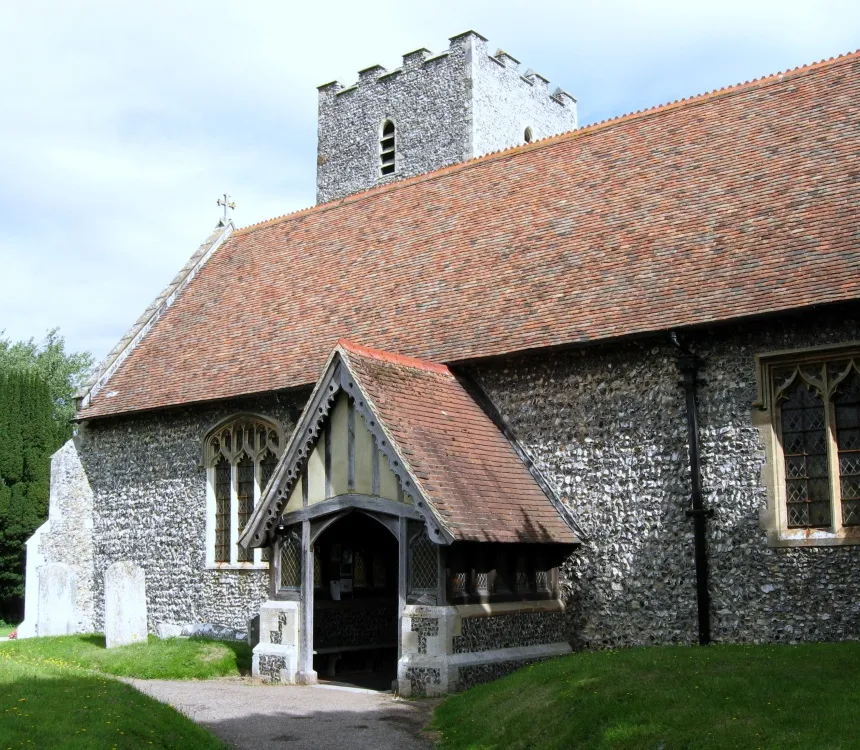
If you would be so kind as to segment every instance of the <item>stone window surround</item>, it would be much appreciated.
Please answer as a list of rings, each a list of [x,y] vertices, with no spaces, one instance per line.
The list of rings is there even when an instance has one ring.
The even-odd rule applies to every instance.
[[[215,522],[216,510],[214,457],[210,449],[210,441],[215,434],[234,423],[246,420],[260,422],[275,430],[278,436],[279,458],[285,444],[284,430],[278,421],[265,415],[249,412],[238,412],[220,420],[207,431],[203,444],[204,462],[206,477],[206,546],[205,550],[206,568],[213,570],[268,570],[270,566],[268,561],[262,560],[263,549],[254,549],[254,561],[241,562],[237,560],[238,520],[237,471],[232,471],[231,492],[231,562],[215,562],[216,533]],[[255,460],[255,479],[254,508],[262,495],[263,488],[260,483],[261,463]]]
[[[774,398],[774,370],[794,365],[817,364],[835,360],[853,359],[856,367],[860,367],[860,340],[845,343],[794,350],[781,350],[756,355],[757,398],[754,404],[753,421],[759,428],[766,450],[767,460],[762,469],[762,477],[767,489],[768,503],[760,518],[762,528],[767,532],[768,544],[773,547],[804,547],[860,545],[860,527],[841,527],[841,505],[838,499],[831,497],[831,528],[788,528],[786,520],[786,485],[784,475],[784,459],[781,440],[780,409]],[[828,456],[832,455],[835,448],[834,426],[832,416],[827,424]],[[831,486],[838,484],[838,477],[830,475]]]

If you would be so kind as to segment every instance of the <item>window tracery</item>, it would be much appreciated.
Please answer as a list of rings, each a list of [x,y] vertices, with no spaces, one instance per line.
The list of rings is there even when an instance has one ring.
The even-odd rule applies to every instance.
[[[764,363],[763,382],[770,383],[773,424],[776,439],[773,446],[776,475],[775,489],[779,538],[787,540],[845,539],[860,532],[860,367],[860,357],[856,351],[846,352],[844,348],[834,348],[830,351],[799,353],[793,362],[783,354],[780,361]]]
[[[237,539],[250,519],[265,487],[271,478],[283,447],[281,434],[276,426],[260,417],[242,416],[218,427],[208,437],[206,443],[208,478],[213,507],[210,513],[211,533],[211,549],[206,553],[212,563],[219,565],[262,564],[269,556],[260,551],[242,549],[237,543]]]

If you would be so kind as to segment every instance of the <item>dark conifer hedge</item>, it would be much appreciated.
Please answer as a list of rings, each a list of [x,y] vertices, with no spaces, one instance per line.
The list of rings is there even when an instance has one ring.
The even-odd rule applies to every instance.
[[[32,372],[12,370],[0,373],[0,620],[19,622],[23,617],[25,543],[47,516],[50,475],[50,456],[59,448],[62,437],[54,416],[55,408],[48,383]]]

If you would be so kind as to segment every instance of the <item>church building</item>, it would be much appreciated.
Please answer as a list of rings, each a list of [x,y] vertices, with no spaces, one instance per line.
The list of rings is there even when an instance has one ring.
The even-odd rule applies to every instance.
[[[60,562],[75,572],[77,631],[104,630],[104,571],[120,560],[145,570],[149,630],[204,622],[258,631],[253,671],[272,682],[307,683],[364,672],[394,681],[401,695],[443,694],[494,678],[526,664],[576,650],[674,643],[801,642],[860,636],[860,54],[856,53],[580,128],[573,96],[471,31],[452,37],[447,51],[410,51],[397,69],[366,68],[351,87],[332,82],[319,87],[316,206],[241,229],[225,217],[102,363],[78,398],[78,433],[53,457],[49,519],[29,541],[25,635],[37,634],[39,569]]]

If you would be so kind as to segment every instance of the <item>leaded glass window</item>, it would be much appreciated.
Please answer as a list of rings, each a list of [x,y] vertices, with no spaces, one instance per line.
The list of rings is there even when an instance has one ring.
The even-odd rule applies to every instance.
[[[761,382],[769,382],[771,390],[767,397],[774,406],[778,476],[780,534],[786,539],[816,539],[829,534],[837,536],[857,535],[852,527],[860,528],[860,373],[856,347],[846,356],[847,347],[822,352],[817,358],[813,353],[798,355],[796,362],[786,362],[788,355],[774,355],[775,364],[765,363]]]
[[[426,594],[436,594],[438,583],[438,548],[428,537],[423,523],[410,523],[408,565],[408,571],[409,593],[417,595]]]
[[[807,527],[827,527],[830,523],[830,498],[824,401],[805,381],[799,380],[787,392],[781,407],[783,450],[785,464],[787,523],[788,528]]]
[[[531,591],[531,585],[527,560],[525,554],[519,554],[516,559],[515,578],[515,583],[516,591],[520,593]]]
[[[230,562],[231,517],[231,482],[232,476],[230,464],[225,458],[221,457],[217,462],[215,468],[215,558],[216,562]]]
[[[257,417],[241,417],[216,429],[207,439],[206,446],[211,491],[210,522],[214,541],[211,560],[217,564],[248,564],[267,562],[268,550],[243,549],[238,544],[238,539],[251,517],[264,489],[273,475],[282,447],[280,433],[275,426]]]
[[[854,371],[840,383],[834,396],[837,446],[842,510],[842,523],[846,526],[860,525],[860,374]]]
[[[237,484],[238,519],[238,532],[240,535],[250,518],[254,507],[255,487],[255,467],[252,459],[246,455],[236,465],[238,477]],[[239,547],[237,551],[237,560],[241,562],[254,561],[254,550]]]
[[[301,543],[297,533],[293,530],[282,539],[280,547],[280,589],[300,590],[301,585]]]

